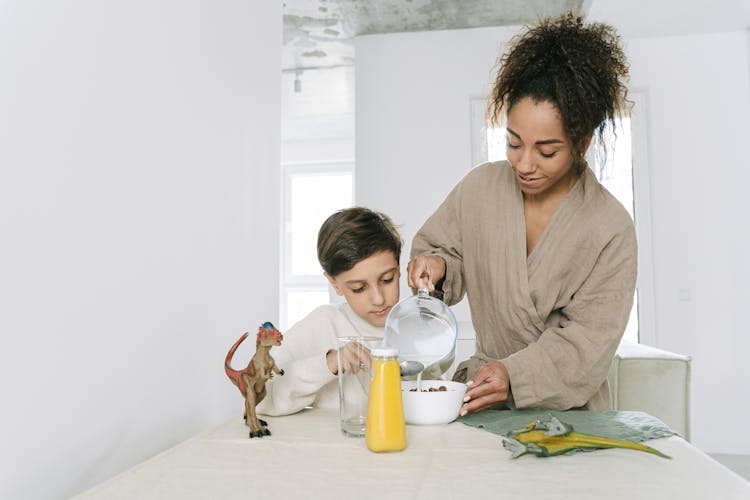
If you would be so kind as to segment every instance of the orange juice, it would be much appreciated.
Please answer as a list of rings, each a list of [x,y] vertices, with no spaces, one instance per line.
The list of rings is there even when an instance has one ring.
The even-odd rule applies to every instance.
[[[398,350],[391,348],[376,348],[371,350],[373,377],[370,385],[365,434],[366,445],[370,450],[378,452],[403,450],[406,446],[406,433],[401,392],[400,367],[396,358]]]

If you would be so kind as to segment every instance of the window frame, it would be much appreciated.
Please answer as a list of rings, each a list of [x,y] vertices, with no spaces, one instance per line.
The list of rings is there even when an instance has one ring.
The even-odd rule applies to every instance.
[[[633,205],[636,235],[638,243],[638,273],[637,277],[638,305],[638,342],[650,345],[657,345],[656,314],[654,258],[653,247],[652,216],[652,196],[649,157],[649,94],[647,88],[634,88],[629,91],[628,97],[634,104],[630,118],[631,122],[633,193]]]
[[[354,203],[355,172],[353,159],[337,160],[281,162],[282,174],[282,179],[281,240],[280,245],[281,251],[280,268],[279,307],[279,318],[280,328],[284,330],[291,326],[287,322],[289,310],[287,299],[288,292],[327,291],[330,297],[329,285],[322,272],[318,275],[291,275],[292,259],[292,219],[292,205],[291,186],[293,177],[300,175],[309,176],[321,176],[347,174],[351,174],[351,192],[352,203]]]

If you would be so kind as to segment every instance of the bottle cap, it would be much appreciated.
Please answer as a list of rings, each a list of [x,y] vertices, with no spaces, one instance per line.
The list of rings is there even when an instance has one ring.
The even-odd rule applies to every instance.
[[[374,356],[386,357],[393,356],[398,356],[398,349],[391,347],[378,347],[371,349],[371,355]]]

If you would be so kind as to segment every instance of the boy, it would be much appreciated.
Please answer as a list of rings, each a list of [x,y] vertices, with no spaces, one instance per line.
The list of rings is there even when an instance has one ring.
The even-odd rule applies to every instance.
[[[325,221],[319,230],[317,252],[324,274],[338,295],[345,297],[345,303],[320,306],[284,333],[284,343],[273,354],[277,365],[284,368],[286,375],[269,380],[267,385],[268,395],[257,407],[258,413],[274,416],[294,413],[310,406],[338,408],[338,355],[345,369],[358,370],[361,360],[349,352],[339,353],[336,349],[336,338],[347,336],[373,336],[382,338],[387,315],[399,299],[399,262],[402,240],[394,224],[386,215],[361,207],[353,207],[336,212]]]

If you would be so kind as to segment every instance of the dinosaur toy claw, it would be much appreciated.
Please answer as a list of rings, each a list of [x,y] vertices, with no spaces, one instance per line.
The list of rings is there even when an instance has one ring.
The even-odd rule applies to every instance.
[[[527,446],[521,443],[515,439],[509,436],[502,436],[502,443],[504,448],[508,449],[512,453],[511,458],[517,458],[522,455],[528,452]]]
[[[555,436],[563,436],[567,435],[573,431],[573,427],[570,425],[560,421],[559,419],[554,416],[550,416],[550,420],[546,425],[547,432],[545,434],[552,437]]]
[[[267,428],[266,430],[265,428],[257,431],[250,431],[249,434],[249,438],[260,437],[267,436],[271,435],[271,433]]]

